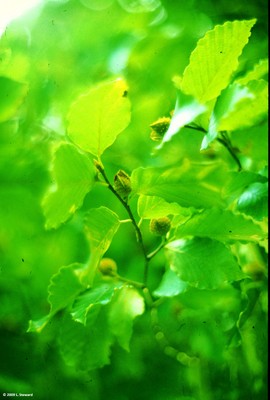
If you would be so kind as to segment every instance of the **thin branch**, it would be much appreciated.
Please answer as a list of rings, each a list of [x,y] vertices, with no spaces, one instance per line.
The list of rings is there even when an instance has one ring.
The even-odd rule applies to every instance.
[[[162,241],[158,247],[153,251],[147,255],[147,259],[150,261],[166,244],[167,243],[167,239],[165,238],[163,238]]]
[[[129,205],[118,193],[110,182],[101,163],[99,162],[95,162],[96,167],[103,177],[109,189],[118,199],[122,204],[126,210],[135,229],[138,242],[142,250],[144,257],[145,262],[144,271],[144,284],[145,286],[147,282],[148,272],[148,259],[147,254],[144,243],[141,231],[137,223]]]
[[[221,132],[221,137],[217,138],[217,141],[221,143],[228,151],[237,164],[238,168],[238,172],[242,170],[242,166],[240,161],[235,152],[234,147],[233,147],[229,138],[226,134],[226,132]],[[187,128],[199,131],[205,133],[207,133],[207,131],[203,128],[199,126],[195,125],[190,125],[188,124],[184,127]]]
[[[233,147],[229,138],[226,134],[226,132],[221,132],[221,137],[216,139],[218,140],[217,141],[221,143],[228,151],[231,155],[232,157],[235,161],[238,167],[238,171],[240,171],[242,170],[242,166],[240,161],[235,152],[234,147]]]
[[[119,275],[116,275],[116,276],[119,280],[123,282],[131,285],[138,288],[142,289],[146,286],[143,283],[128,279],[128,278],[123,277]]]
[[[207,131],[203,128],[199,126],[195,125],[190,125],[188,124],[183,127],[199,131],[205,133],[207,133]]]

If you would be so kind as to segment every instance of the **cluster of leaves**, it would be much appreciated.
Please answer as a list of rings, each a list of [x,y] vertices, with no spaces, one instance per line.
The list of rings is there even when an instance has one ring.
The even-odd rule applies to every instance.
[[[9,180],[30,180],[32,193],[16,189],[2,195],[3,219],[11,218],[7,198],[23,200],[21,208],[17,205],[14,221],[20,220],[37,251],[32,263],[52,273],[48,289],[49,311],[41,320],[31,316],[28,332],[46,332],[56,324],[59,333],[58,344],[64,361],[76,371],[94,371],[111,363],[120,371],[126,369],[136,377],[145,373],[141,363],[145,352],[157,351],[148,338],[153,336],[160,348],[159,353],[171,357],[182,373],[182,397],[206,399],[220,398],[226,388],[227,399],[243,398],[251,391],[261,399],[265,389],[265,338],[267,306],[266,296],[267,206],[266,132],[268,59],[258,59],[249,71],[238,62],[257,20],[225,22],[212,28],[198,42],[182,75],[173,77],[174,86],[163,98],[157,78],[155,91],[145,69],[157,70],[146,55],[153,44],[148,38],[141,41],[130,56],[127,73],[113,78],[91,67],[91,83],[86,73],[78,80],[84,89],[66,91],[67,72],[63,68],[50,66],[38,55],[38,69],[54,78],[30,84],[25,83],[24,74],[28,68],[25,55],[18,53],[15,62],[21,67],[16,69],[8,50],[1,54],[0,101],[0,123],[8,139],[2,151],[9,154],[8,142],[16,138],[16,113],[27,97],[29,103],[23,119],[25,129],[33,130],[32,122],[38,114],[44,125],[33,137],[43,149],[37,152],[32,141],[31,158],[22,138],[20,145],[25,154],[20,166],[15,163],[19,177],[8,166]],[[31,208],[32,196],[40,197],[47,232],[36,238],[33,233],[43,222],[38,210]],[[73,58],[86,60],[87,44],[82,33],[80,45],[82,53]],[[17,252],[23,254],[22,263],[28,258],[26,240],[18,244]],[[214,381],[225,382],[224,374],[230,374],[230,387],[217,387]],[[37,184],[41,175],[48,185],[44,196]],[[54,111],[65,113],[65,121],[54,122]],[[48,146],[40,138],[49,131],[53,137]],[[92,56],[98,66],[101,61],[93,43]],[[160,10],[161,2],[155,1],[147,12]],[[176,59],[165,68],[169,80]],[[50,28],[61,27],[49,14]],[[47,284],[40,278],[36,293]],[[131,7],[128,2],[118,0],[121,8]],[[21,235],[13,233],[7,236],[13,242]],[[35,156],[34,169],[25,162]],[[74,77],[82,71],[73,64]],[[46,245],[48,249],[43,261],[40,255]],[[168,43],[162,35],[160,42],[165,49]],[[105,10],[114,1],[102,1]],[[50,163],[50,177],[43,165]],[[123,365],[128,356],[131,360],[129,367]],[[68,51],[60,56],[67,60],[70,56]],[[19,153],[13,152],[10,159],[16,160]],[[116,22],[119,10],[110,17]],[[29,227],[29,220],[39,219]],[[9,245],[4,239],[3,249]],[[96,29],[101,21],[95,20]],[[58,240],[53,248],[54,236]],[[141,29],[139,17],[137,29]]]
[[[232,283],[245,280],[247,276],[241,267],[241,251],[243,244],[264,248],[266,236],[267,196],[267,177],[264,169],[255,173],[242,169],[241,162],[231,144],[234,131],[264,122],[267,111],[267,82],[263,79],[267,70],[267,61],[263,60],[244,76],[238,77],[236,73],[239,57],[248,40],[255,20],[228,22],[211,30],[199,41],[181,78],[176,78],[177,102],[167,131],[155,127],[160,135],[160,143],[156,151],[162,150],[174,135],[180,135],[183,127],[205,131],[202,143],[201,150],[205,150],[218,141],[227,148],[237,162],[238,171],[226,168],[217,160],[198,163],[184,159],[181,165],[170,167],[140,167],[132,171],[131,178],[122,172],[122,180],[118,186],[110,183],[101,160],[104,151],[112,145],[118,136],[129,124],[131,116],[131,107],[127,85],[123,79],[107,81],[92,87],[72,103],[67,118],[67,132],[69,141],[59,142],[53,151],[52,172],[53,183],[43,199],[43,205],[47,229],[57,228],[71,217],[81,206],[87,193],[96,185],[105,185],[118,199],[129,214],[130,220],[124,221],[112,210],[104,206],[89,209],[84,218],[84,229],[89,245],[89,260],[84,264],[74,264],[64,267],[52,277],[49,292],[50,313],[44,318],[30,323],[29,331],[40,331],[58,311],[65,309],[60,336],[61,350],[66,362],[82,369],[91,369],[103,366],[109,362],[110,349],[114,340],[118,340],[119,345],[128,351],[134,318],[144,313],[149,308],[154,310],[161,299],[193,293],[195,289],[204,290],[213,302],[221,289],[227,293],[228,301],[239,301]],[[140,282],[132,282],[116,273],[101,273],[98,268],[122,222],[129,222],[134,225],[142,256],[145,260],[145,279]],[[157,249],[147,255],[143,234],[144,221],[168,217],[171,225]],[[164,250],[168,266],[158,287],[152,293],[148,285],[148,264],[157,253]],[[182,351],[176,351],[166,343],[165,351],[172,352],[178,361],[188,366],[192,359]],[[241,324],[238,316],[234,321],[230,315],[229,331],[235,336]],[[135,211],[141,220],[136,222]],[[125,252],[127,258],[132,256]]]

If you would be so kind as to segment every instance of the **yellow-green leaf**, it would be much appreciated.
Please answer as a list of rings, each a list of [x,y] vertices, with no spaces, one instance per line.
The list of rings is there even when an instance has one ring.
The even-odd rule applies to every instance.
[[[113,144],[116,138],[128,125],[130,121],[130,102],[128,98],[127,86],[124,80],[118,79],[112,82],[106,82],[92,87],[89,91],[82,95],[71,105],[68,117],[68,135],[73,142],[84,150],[89,152],[96,156],[101,156],[104,151]]]
[[[176,230],[175,235],[177,238],[181,238],[189,236],[206,237],[226,242],[234,241],[251,242],[258,242],[266,238],[266,235],[262,228],[251,219],[247,218],[240,214],[236,214],[229,210],[225,210],[213,208],[211,209],[205,210],[195,215],[179,226]]]
[[[82,205],[84,197],[91,189],[94,184],[95,170],[92,162],[86,155],[81,153],[71,144],[64,143],[57,148],[54,154],[52,170],[52,176],[54,184],[48,191],[45,196],[43,202],[43,207],[46,220],[46,228],[56,228],[73,215],[78,208]]]
[[[200,103],[204,103],[219,96],[221,92],[229,83],[232,73],[237,69],[238,63],[238,59],[241,54],[244,47],[248,42],[251,29],[257,20],[253,19],[252,20],[236,21],[229,21],[222,25],[218,25],[212,30],[207,32],[205,36],[199,40],[197,46],[191,55],[189,64],[184,72],[181,87],[182,91],[195,97]]]

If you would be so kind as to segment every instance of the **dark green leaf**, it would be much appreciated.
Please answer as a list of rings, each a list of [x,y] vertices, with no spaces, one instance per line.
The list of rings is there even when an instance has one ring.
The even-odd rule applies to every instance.
[[[51,306],[51,313],[54,313],[59,310],[64,308],[72,302],[75,298],[84,288],[80,280],[80,269],[83,269],[84,265],[76,263],[60,268],[59,272],[52,277],[50,284],[48,288],[48,299]]]
[[[121,288],[123,284],[115,282],[111,280],[106,283],[101,283],[88,290],[77,297],[73,305],[71,313],[72,316],[75,321],[83,323],[85,326],[87,318],[89,312],[93,312],[93,310],[96,306],[108,304],[112,299],[117,289]]]
[[[89,371],[98,368],[100,368],[110,363],[110,349],[113,342],[113,338],[108,325],[108,319],[106,310],[102,307],[96,307],[93,312],[89,314],[85,325],[84,325],[73,320],[67,314],[63,321],[60,330],[60,349],[65,362],[69,365],[74,367],[78,370],[85,370]]]
[[[238,200],[237,205],[237,209],[242,212],[253,217],[258,220],[261,220],[268,215],[268,183],[255,182],[248,186],[248,187],[241,195]]]

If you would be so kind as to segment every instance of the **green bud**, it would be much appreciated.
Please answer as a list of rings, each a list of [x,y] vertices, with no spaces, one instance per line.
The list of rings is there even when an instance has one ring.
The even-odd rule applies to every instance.
[[[104,275],[109,276],[115,276],[117,273],[117,265],[116,263],[113,259],[109,258],[102,258],[98,267],[99,271]]]
[[[149,126],[152,128],[150,135],[150,138],[154,141],[161,141],[163,137],[167,131],[169,127],[171,120],[171,119],[167,117],[164,117],[160,118]]]
[[[163,218],[151,219],[149,227],[151,233],[152,233],[157,236],[165,236],[168,231],[169,231],[171,227],[171,223],[169,218],[167,217],[161,217]]]
[[[119,170],[115,176],[114,177],[114,188],[119,195],[121,196],[123,200],[127,201],[128,199],[128,197],[131,192],[132,191],[130,178],[128,174],[122,170]]]

